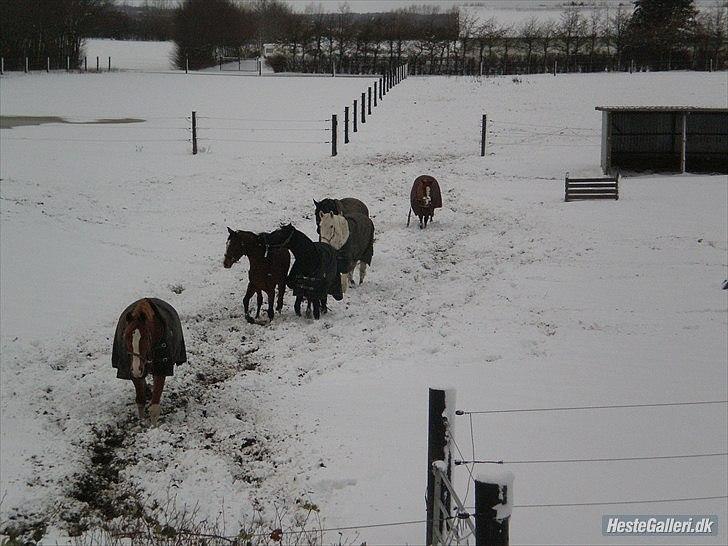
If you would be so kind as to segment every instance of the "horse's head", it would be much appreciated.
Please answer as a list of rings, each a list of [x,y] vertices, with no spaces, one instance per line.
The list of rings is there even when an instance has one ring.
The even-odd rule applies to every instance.
[[[131,358],[131,373],[134,378],[141,378],[145,376],[146,366],[153,361],[153,348],[162,336],[162,328],[149,300],[143,299],[132,310],[127,313],[125,319],[126,323],[124,328],[123,337],[126,349]]]
[[[332,212],[322,213],[320,227],[320,242],[326,242],[334,248],[338,250],[345,244],[349,236],[349,227],[345,217]]]
[[[315,208],[315,215],[317,226],[317,232],[321,233],[318,229],[322,216],[327,213],[332,212],[336,214],[340,212],[337,205],[335,200],[330,198],[326,198],[318,202],[314,199]]]
[[[223,263],[225,268],[229,268],[235,263],[244,255],[248,255],[257,250],[263,251],[263,244],[257,235],[251,232],[242,230],[236,231],[228,227],[229,234],[226,246],[226,250]]]

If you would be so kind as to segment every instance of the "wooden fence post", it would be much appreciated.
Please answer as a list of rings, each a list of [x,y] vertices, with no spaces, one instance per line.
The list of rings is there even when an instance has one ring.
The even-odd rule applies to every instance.
[[[87,64],[87,58],[85,55],[84,60],[84,72],[86,72],[88,71]]]
[[[185,61],[185,74],[188,74],[189,70],[189,60],[188,56],[186,56]]]
[[[475,546],[508,546],[509,540],[509,523],[513,501],[513,475],[510,471],[496,470],[487,475],[478,475],[475,479]]]
[[[558,61],[556,60],[554,60],[553,75],[556,76],[557,72],[557,67]]]
[[[28,73],[29,69],[29,61],[27,55],[25,58],[25,73]]]
[[[383,84],[382,86],[383,82],[381,76],[378,80],[379,86],[379,99],[381,102],[383,95],[383,88],[382,90]]]
[[[487,122],[487,114],[483,114],[482,117],[481,140],[481,157],[485,157],[486,147]]]
[[[50,71],[50,57],[47,57],[46,70],[48,74]]]
[[[445,466],[447,478],[451,481],[452,469],[450,442],[453,433],[455,404],[455,391],[451,389],[446,390],[429,388],[428,428],[427,477],[426,505],[427,509],[426,538],[425,544],[433,545],[433,536],[443,536],[445,529],[445,520],[441,518],[434,522],[435,502],[441,502],[448,516],[451,505],[450,491],[446,488],[440,488],[439,498],[435,496],[435,488],[436,482],[432,468],[434,461],[442,461]]]
[[[100,70],[100,59],[98,55],[96,58],[96,72],[98,73]]]
[[[193,155],[196,155],[198,150],[197,147],[197,131],[196,116],[196,112],[192,110],[192,137]]]
[[[367,104],[367,114],[371,116],[372,102],[372,90],[371,86],[369,86],[367,92],[368,101]]]
[[[111,61],[111,56],[109,56],[108,59],[108,71],[111,71],[111,66],[112,68]]]
[[[362,124],[366,123],[366,111],[365,107],[366,103],[366,93],[362,92],[361,97],[361,122]]]
[[[378,106],[377,105],[377,86],[378,84],[376,80],[374,83],[373,102],[374,107]]]
[[[345,108],[345,113],[344,134],[344,143],[347,144],[349,143],[349,108],[347,105]]]
[[[687,112],[683,112],[681,118],[682,116],[681,134],[680,163],[681,173],[686,173],[686,154],[687,132]]]
[[[353,102],[353,132],[356,133],[357,131],[358,114],[357,107],[357,102],[356,98]]]
[[[4,74],[4,57],[0,57],[0,75]]]
[[[66,65],[66,71],[69,72],[70,72],[70,56],[67,56],[66,59],[67,60]]]
[[[332,147],[332,157],[337,155],[337,116],[333,113],[331,120],[331,129],[332,137],[331,141]]]

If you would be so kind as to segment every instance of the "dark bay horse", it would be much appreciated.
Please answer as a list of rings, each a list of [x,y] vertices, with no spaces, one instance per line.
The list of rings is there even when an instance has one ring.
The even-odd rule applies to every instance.
[[[408,217],[407,226],[409,226],[411,213],[414,212],[419,219],[419,224],[420,228],[427,227],[428,220],[432,221],[434,214],[434,209],[442,207],[442,201],[440,188],[438,182],[433,176],[423,175],[416,178],[413,184],[410,195],[410,200],[411,208]]]
[[[355,198],[347,197],[348,198],[336,199],[327,198],[318,202],[314,199],[315,209],[315,215],[317,227],[317,233],[322,214],[330,212],[339,215],[347,215],[357,213],[369,216],[369,211],[367,206],[361,201]]]
[[[296,315],[301,316],[301,302],[306,298],[309,309],[313,304],[313,317],[318,320],[321,312],[327,313],[327,296],[332,295],[336,301],[343,299],[341,285],[337,271],[336,250],[327,243],[313,242],[304,234],[289,224],[267,234],[261,234],[269,248],[287,248],[293,253],[295,260],[287,279],[287,286],[292,289],[296,297],[294,308]]]
[[[373,254],[374,228],[372,220],[367,216],[355,213],[350,215],[342,216],[331,213],[326,213],[321,216],[320,233],[320,240],[331,244],[337,251],[338,272],[342,275],[342,289],[345,293],[348,284],[353,284],[353,271],[359,262],[359,284],[363,283],[367,266],[371,264]]]
[[[149,374],[153,375],[153,386],[149,410],[150,420],[153,426],[157,424],[160,413],[160,402],[166,377],[173,375],[175,364],[181,364],[187,361],[186,351],[181,323],[177,312],[170,304],[155,298],[144,298],[128,306],[121,315],[117,324],[112,351],[112,366],[117,369],[117,378],[131,380],[135,386],[137,410],[140,420],[144,419],[147,386],[145,377]]]
[[[246,321],[250,323],[256,322],[249,314],[249,302],[253,294],[257,294],[257,309],[255,319],[259,318],[261,308],[263,300],[262,292],[267,293],[268,307],[267,313],[270,322],[274,317],[273,303],[275,298],[275,290],[278,286],[278,297],[276,309],[279,313],[283,306],[286,279],[290,264],[290,255],[288,250],[284,248],[275,248],[267,249],[261,236],[248,231],[235,231],[228,227],[229,234],[226,246],[226,251],[223,264],[225,268],[229,268],[244,255],[248,257],[250,265],[248,276],[249,280],[243,302]]]

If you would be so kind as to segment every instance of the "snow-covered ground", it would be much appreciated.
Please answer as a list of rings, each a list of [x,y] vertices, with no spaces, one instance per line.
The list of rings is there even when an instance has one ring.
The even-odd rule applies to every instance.
[[[272,517],[274,503],[307,501],[320,507],[326,528],[424,519],[427,387],[455,387],[460,408],[470,410],[727,399],[727,293],[719,288],[727,275],[728,187],[726,176],[647,176],[623,178],[618,202],[563,202],[563,174],[598,174],[600,117],[595,105],[640,104],[726,105],[726,73],[608,74],[507,78],[410,78],[391,91],[336,158],[330,157],[326,119],[359,96],[367,80],[347,78],[243,78],[208,75],[114,73],[9,75],[0,80],[2,116],[58,116],[74,121],[132,118],[144,121],[124,124],[48,124],[0,131],[1,403],[0,518],[39,519],[50,512],[57,537],[89,502],[78,493],[91,477],[97,510],[117,491],[133,487],[158,500],[175,493],[178,506],[199,504],[200,515],[215,518],[223,505],[228,522],[257,508]],[[294,317],[289,294],[282,314],[268,327],[248,325],[241,316],[248,263],[222,269],[227,226],[263,232],[289,220],[310,236],[315,235],[312,198],[358,196],[370,206],[377,232],[374,260],[365,284],[352,290],[320,322]],[[515,477],[512,543],[601,544],[601,514],[719,514],[719,535],[700,543],[725,544],[726,500],[621,506],[522,508],[518,505],[723,496],[728,473],[726,456],[683,460],[510,465]],[[576,413],[473,416],[474,457],[511,460],[656,456],[727,451],[728,419],[725,405]],[[110,340],[119,312],[131,301],[147,294],[173,303],[184,321],[190,362],[178,368],[164,394],[161,427],[150,430],[133,422],[133,388],[115,378],[110,365]],[[445,205],[427,231],[405,226],[411,180],[427,172],[440,180]],[[358,537],[369,544],[419,544],[424,540],[423,524],[359,530]],[[473,456],[469,418],[459,417],[454,437],[466,458]],[[187,118],[196,109],[200,120],[201,154],[191,156]],[[108,453],[119,484],[111,487],[92,454]],[[478,157],[481,114],[490,119],[488,156]],[[469,506],[473,501],[464,467],[456,469],[456,485]]]

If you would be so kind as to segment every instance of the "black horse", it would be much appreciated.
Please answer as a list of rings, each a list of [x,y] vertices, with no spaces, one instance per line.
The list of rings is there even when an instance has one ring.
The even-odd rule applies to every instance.
[[[360,200],[355,198],[347,197],[348,198],[336,199],[326,198],[318,202],[314,198],[315,210],[315,215],[317,227],[317,233],[320,233],[319,228],[321,218],[324,213],[332,213],[338,215],[342,215],[346,216],[357,213],[369,216],[369,211],[367,206]]]
[[[327,296],[331,295],[337,301],[343,299],[341,285],[337,271],[337,257],[336,250],[327,243],[313,242],[304,234],[289,224],[267,234],[261,234],[267,248],[287,248],[293,253],[295,260],[287,278],[286,284],[293,292],[296,297],[294,308],[296,315],[301,316],[301,301],[306,298],[309,310],[313,304],[313,317],[318,320],[321,312],[327,313]]]

